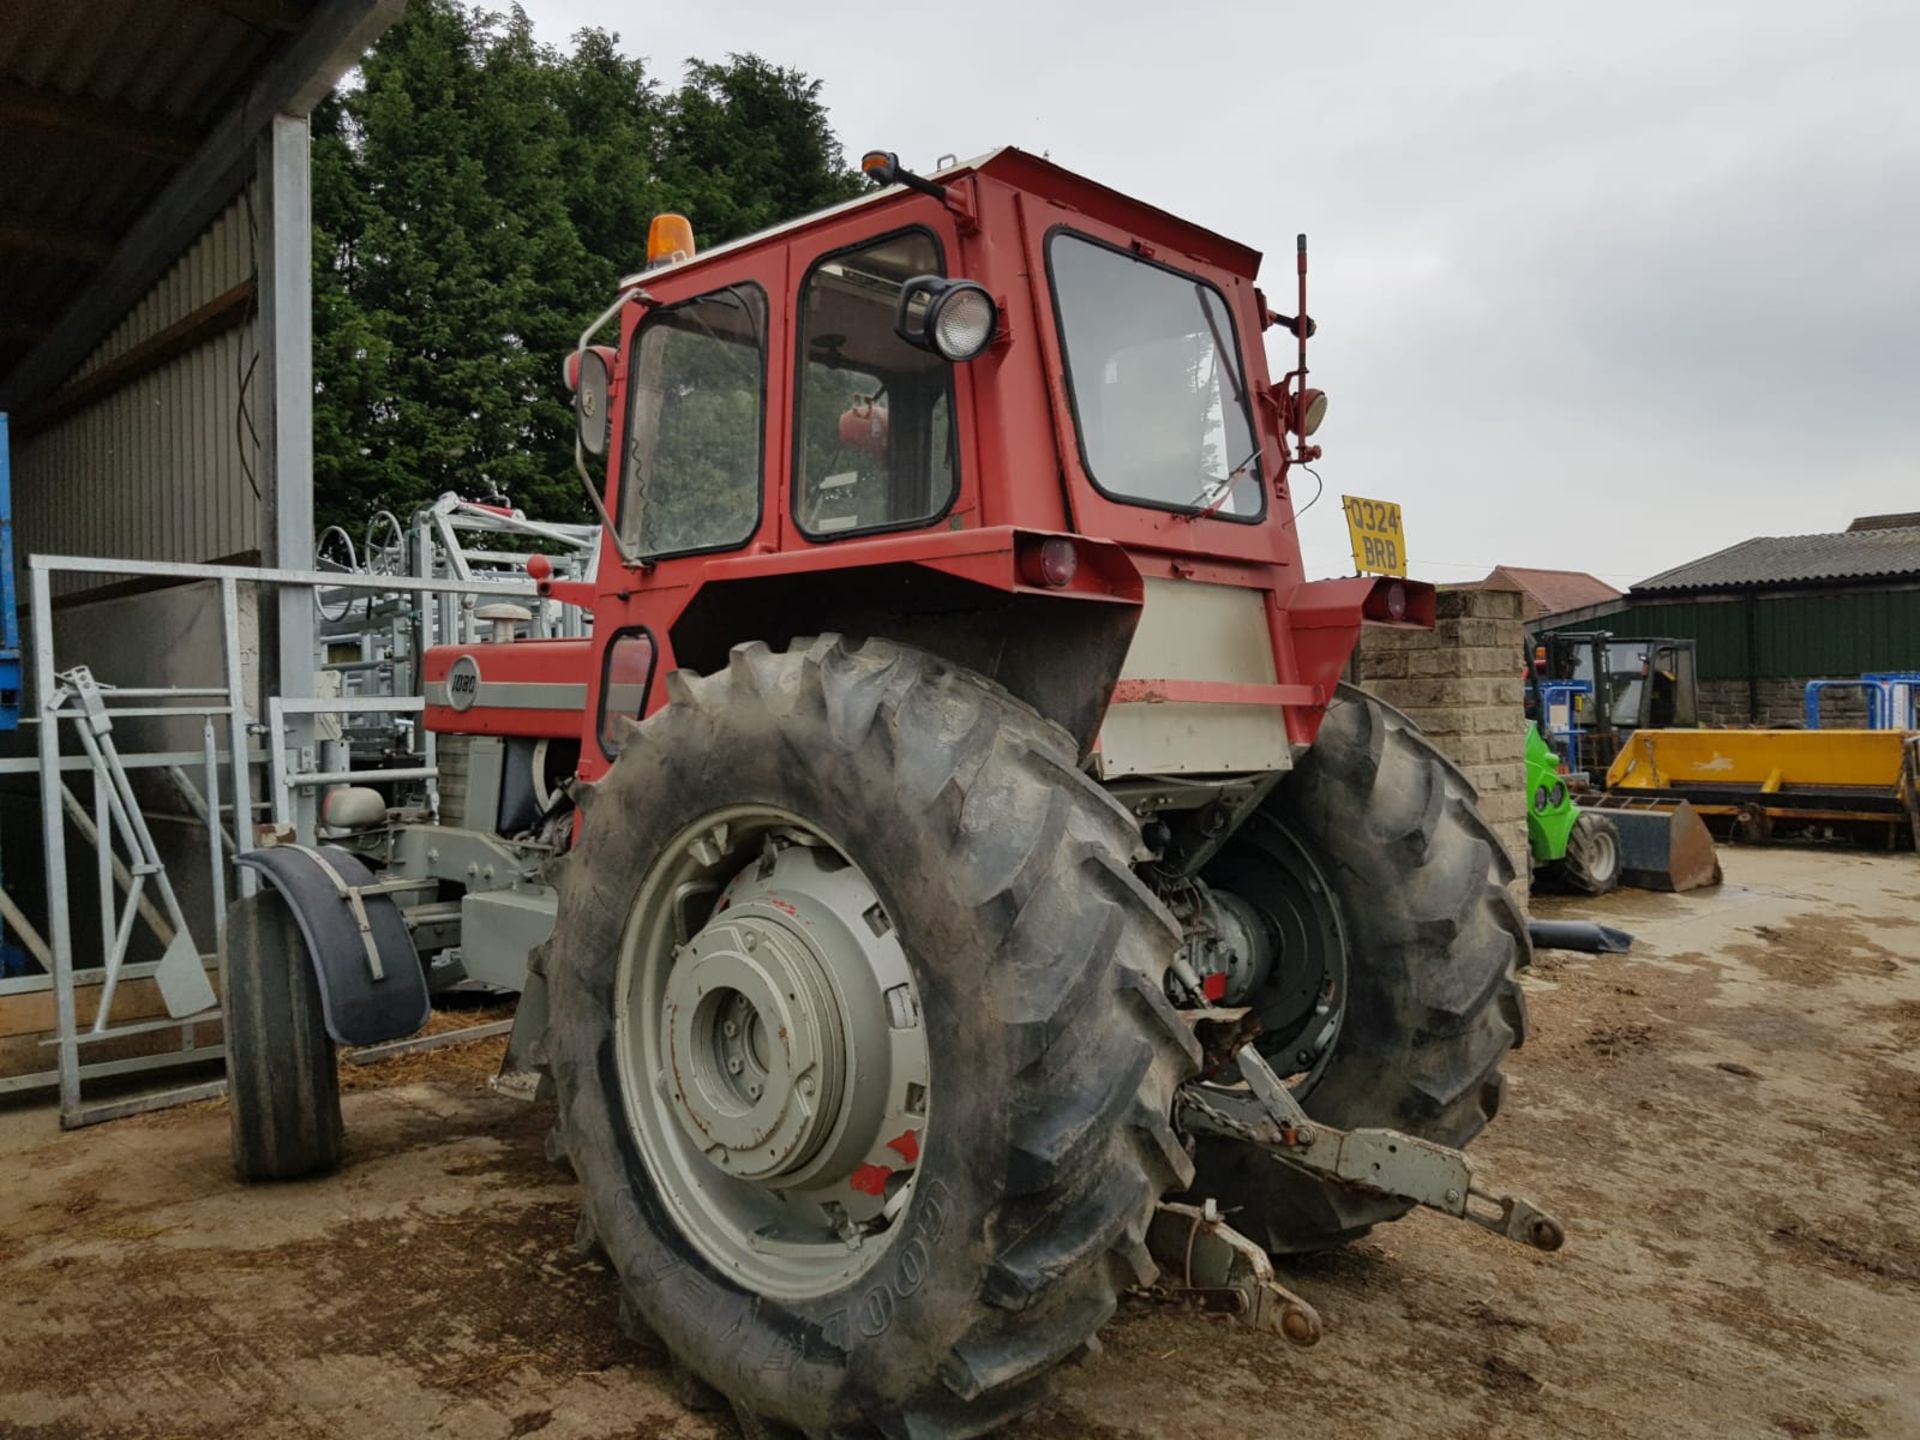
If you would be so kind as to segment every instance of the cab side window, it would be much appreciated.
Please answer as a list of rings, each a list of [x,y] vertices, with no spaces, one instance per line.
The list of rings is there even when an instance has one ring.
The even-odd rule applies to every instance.
[[[896,334],[893,322],[902,284],[911,277],[943,273],[942,258],[931,234],[913,229],[817,261],[804,280],[799,299],[799,363],[797,367],[795,519],[802,532],[815,539],[923,524],[943,514],[954,498],[957,472],[950,365],[937,355],[909,344]]]
[[[765,401],[766,300],[758,286],[742,283],[647,315],[636,335],[628,372],[628,409],[618,525],[624,539],[649,558],[738,547],[748,540],[759,526]]]

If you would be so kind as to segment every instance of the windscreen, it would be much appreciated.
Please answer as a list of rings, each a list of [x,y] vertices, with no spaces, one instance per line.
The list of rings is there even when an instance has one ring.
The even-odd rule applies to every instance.
[[[1188,275],[1062,230],[1048,240],[1048,260],[1083,460],[1095,486],[1113,498],[1172,510],[1206,511],[1227,519],[1254,521],[1264,513],[1264,492],[1232,319],[1224,298],[1213,286]]]
[[[1648,648],[1644,641],[1613,641],[1606,644],[1608,715],[1615,726],[1632,728],[1638,725],[1648,666]]]

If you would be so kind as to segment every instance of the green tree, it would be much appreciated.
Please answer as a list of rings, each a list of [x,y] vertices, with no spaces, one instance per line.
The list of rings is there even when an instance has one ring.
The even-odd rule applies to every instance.
[[[407,513],[448,489],[476,497],[504,493],[530,512],[553,518],[588,515],[572,471],[571,424],[560,366],[583,325],[607,303],[620,276],[643,265],[647,221],[662,209],[688,212],[703,243],[716,243],[858,193],[860,178],[848,168],[828,122],[817,82],[748,54],[689,64],[683,84],[663,90],[642,61],[621,55],[616,34],[586,29],[564,50],[538,43],[523,9],[489,12],[450,0],[416,0],[367,57],[358,83],[325,103],[314,116],[316,520],[358,530],[376,509]]]

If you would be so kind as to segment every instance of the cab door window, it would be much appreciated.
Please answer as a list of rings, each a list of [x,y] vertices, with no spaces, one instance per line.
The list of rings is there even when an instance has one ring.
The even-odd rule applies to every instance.
[[[736,284],[697,298],[649,312],[636,332],[628,372],[627,414],[618,523],[622,537],[643,557],[655,559],[668,555],[733,548],[745,544],[759,527],[762,488],[765,400],[766,300],[758,285]]]
[[[957,476],[951,366],[938,355],[905,342],[895,332],[895,313],[903,282],[917,276],[943,273],[942,258],[933,235],[913,229],[824,257],[807,272],[799,297],[794,506],[797,527],[813,540],[917,525],[939,518],[953,502]]]

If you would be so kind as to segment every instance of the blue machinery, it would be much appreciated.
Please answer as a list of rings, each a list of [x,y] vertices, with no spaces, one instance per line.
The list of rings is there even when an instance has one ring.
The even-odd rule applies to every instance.
[[[1807,682],[1804,701],[1804,718],[1806,729],[1821,729],[1821,698],[1829,690],[1859,689],[1864,692],[1867,717],[1866,728],[1870,730],[1909,730],[1920,728],[1920,672],[1910,671],[1868,673],[1857,679],[1820,679]]]
[[[8,415],[0,411],[0,732],[18,729],[22,668],[19,648],[13,565]],[[4,925],[0,925],[0,978],[24,969],[24,954],[6,942]]]
[[[1544,737],[1570,767],[1578,769],[1578,751],[1577,738],[1581,729],[1581,713],[1594,699],[1594,686],[1591,680],[1540,680],[1536,681],[1539,698],[1541,729]]]
[[[10,453],[8,416],[0,411],[0,731],[12,731],[18,728],[22,671],[15,597],[10,478]]]

